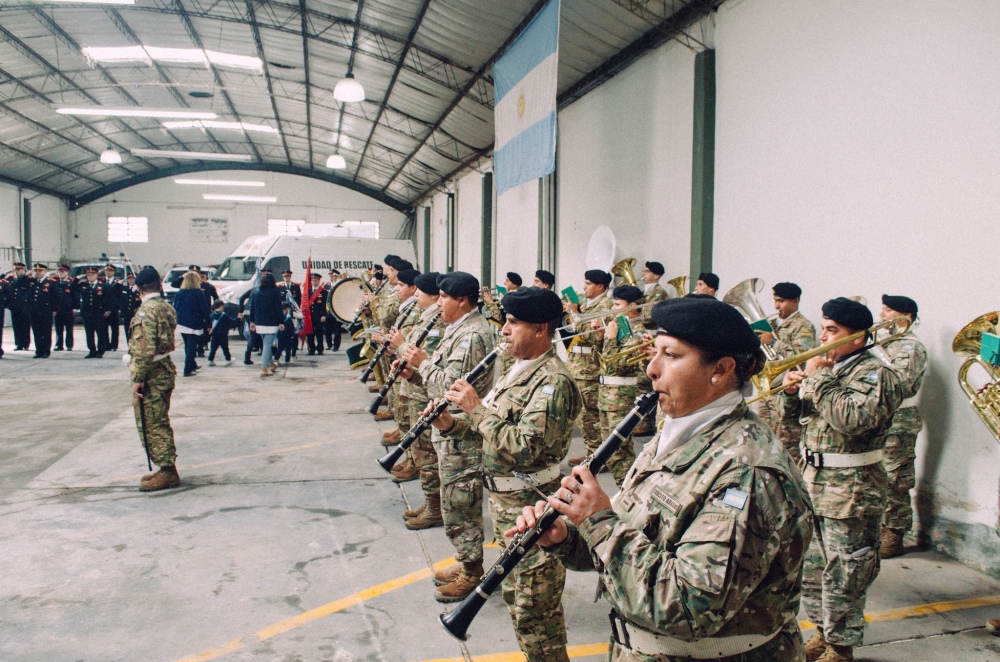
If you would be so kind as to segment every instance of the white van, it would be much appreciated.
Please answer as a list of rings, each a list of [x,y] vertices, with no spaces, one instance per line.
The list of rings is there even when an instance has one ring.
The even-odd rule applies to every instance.
[[[280,284],[282,272],[287,269],[293,270],[293,282],[303,283],[308,259],[312,258],[312,270],[322,274],[324,282],[328,281],[328,273],[331,268],[356,277],[375,264],[382,264],[385,255],[393,254],[416,264],[414,247],[410,241],[345,237],[279,236],[262,235],[249,237],[220,264],[210,282],[215,286],[221,299],[228,304],[238,305],[242,295],[249,290],[258,258],[262,260],[261,267],[269,269]],[[227,305],[227,312],[236,310]]]

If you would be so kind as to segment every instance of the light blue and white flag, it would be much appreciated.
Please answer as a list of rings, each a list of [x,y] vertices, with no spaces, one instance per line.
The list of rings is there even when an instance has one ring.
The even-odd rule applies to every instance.
[[[550,174],[555,170],[558,51],[560,0],[551,0],[535,17],[513,43],[509,49],[494,65],[495,125],[494,168],[498,195],[524,182]]]

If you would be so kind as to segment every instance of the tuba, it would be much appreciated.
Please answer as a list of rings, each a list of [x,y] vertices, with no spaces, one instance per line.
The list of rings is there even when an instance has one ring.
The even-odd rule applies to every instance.
[[[756,278],[752,278],[744,281],[735,286],[727,292],[722,301],[733,306],[740,312],[755,331],[765,331],[773,334],[773,329],[768,321],[767,317],[756,298],[756,294],[763,288],[763,280]],[[761,345],[769,361],[773,361],[776,357],[771,347]]]
[[[674,288],[677,297],[684,297],[688,292],[688,281],[690,277],[683,275],[667,280],[668,284]]]
[[[976,318],[960,330],[953,340],[952,349],[955,354],[965,359],[958,372],[958,380],[963,390],[969,398],[970,404],[982,421],[989,429],[995,438],[1000,439],[1000,368],[981,357],[982,342],[984,333],[996,334],[998,322],[1000,322],[1000,311],[993,311]],[[969,383],[967,376],[972,366],[977,363],[983,367],[990,377],[990,383],[978,390]]]
[[[636,263],[636,258],[626,258],[615,263],[610,270],[611,274],[620,278],[627,284],[635,287],[637,282],[634,276],[634,270]]]

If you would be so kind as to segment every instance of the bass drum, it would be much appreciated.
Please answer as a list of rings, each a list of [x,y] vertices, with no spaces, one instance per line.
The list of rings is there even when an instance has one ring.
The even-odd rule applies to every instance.
[[[354,319],[358,309],[362,306],[364,297],[368,291],[363,281],[355,276],[340,280],[333,285],[328,295],[326,309],[344,324],[350,324]]]

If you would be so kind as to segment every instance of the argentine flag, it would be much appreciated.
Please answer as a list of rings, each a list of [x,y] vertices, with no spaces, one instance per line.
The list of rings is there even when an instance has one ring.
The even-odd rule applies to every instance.
[[[522,183],[552,173],[555,168],[556,110],[560,0],[551,0],[529,24],[508,50],[494,65],[495,129],[494,168],[498,195]]]

